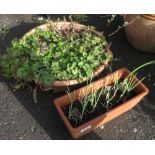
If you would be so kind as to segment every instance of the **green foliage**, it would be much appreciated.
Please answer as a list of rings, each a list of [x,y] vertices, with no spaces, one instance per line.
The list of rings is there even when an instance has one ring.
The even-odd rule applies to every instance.
[[[71,25],[70,26],[63,28],[60,31],[53,26],[49,26],[47,30],[36,29],[34,33],[21,39],[16,39],[12,41],[10,48],[7,49],[6,54],[2,56],[0,63],[2,67],[4,74],[8,77],[14,77],[17,81],[27,82],[34,81],[37,83],[42,83],[46,85],[50,85],[55,80],[70,80],[74,79],[81,80],[86,77],[90,77],[95,69],[103,63],[108,59],[110,59],[109,53],[106,53],[106,42],[104,37],[100,37],[91,32],[89,26],[84,29],[79,29]]]
[[[5,38],[9,31],[9,28],[8,27],[4,22],[0,28],[0,35],[1,33],[3,40]]]
[[[108,24],[111,24],[115,19],[117,15],[112,14],[110,18],[110,19],[107,20]]]
[[[88,19],[88,15],[84,14],[71,14],[70,16],[69,14],[69,19],[72,21],[82,22],[86,22]]]

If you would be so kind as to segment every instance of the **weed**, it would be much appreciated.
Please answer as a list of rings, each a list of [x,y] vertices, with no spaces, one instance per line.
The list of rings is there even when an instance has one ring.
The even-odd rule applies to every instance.
[[[8,33],[9,31],[9,30],[8,26],[4,23],[3,23],[0,29],[0,34],[2,35],[2,39],[4,39]]]

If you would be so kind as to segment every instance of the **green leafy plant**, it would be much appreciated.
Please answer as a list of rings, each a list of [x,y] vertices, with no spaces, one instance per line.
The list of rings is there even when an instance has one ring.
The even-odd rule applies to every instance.
[[[50,85],[56,80],[70,80],[75,79],[81,81],[85,78],[90,77],[95,69],[106,61],[111,59],[111,55],[106,52],[106,39],[102,36],[98,36],[91,31],[90,27],[86,27],[82,29],[77,29],[72,23],[67,27],[65,27],[58,30],[55,26],[50,26],[45,30],[40,29],[36,29],[34,33],[25,37],[21,39],[16,39],[12,41],[11,46],[7,49],[6,54],[2,56],[0,63],[2,67],[3,72],[5,76],[14,78],[19,82],[25,83],[33,81],[38,84]]]

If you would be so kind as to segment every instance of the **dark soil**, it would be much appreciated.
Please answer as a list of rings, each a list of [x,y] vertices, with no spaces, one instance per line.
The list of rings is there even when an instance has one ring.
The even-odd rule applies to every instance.
[[[65,115],[68,119],[71,124],[73,128],[75,128],[95,118],[111,110],[129,100],[137,95],[134,91],[132,91],[128,94],[127,94],[121,99],[119,99],[121,92],[119,91],[116,96],[112,101],[110,105],[107,107],[104,106],[105,101],[105,97],[102,95],[99,100],[95,109],[92,108],[91,103],[90,101],[88,104],[87,109],[84,114],[83,118],[81,120],[81,114],[82,110],[81,101],[77,100],[73,102],[73,109],[75,108],[74,112],[72,114],[73,117],[68,117],[69,116],[69,112],[70,104],[63,107],[62,108],[63,111]]]

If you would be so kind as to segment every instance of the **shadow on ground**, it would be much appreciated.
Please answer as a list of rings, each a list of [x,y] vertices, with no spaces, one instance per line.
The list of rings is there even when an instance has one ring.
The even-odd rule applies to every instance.
[[[132,47],[128,42],[126,38],[124,29],[122,29],[112,37],[108,37],[108,34],[112,33],[123,21],[122,17],[116,18],[112,24],[110,24],[108,28],[106,27],[107,23],[107,17],[104,15],[88,15],[88,21],[84,23],[88,25],[94,25],[98,31],[103,31],[109,43],[112,43],[111,47],[114,57],[119,59],[118,61],[114,61],[112,68],[113,71],[121,67],[125,67],[125,66],[131,70],[141,64],[151,60],[155,59],[155,55],[151,54],[142,53]],[[32,99],[32,95],[27,89],[23,89],[15,92],[13,92],[16,97],[19,101],[25,108],[35,119],[50,137],[52,139],[72,139],[70,136],[63,123],[60,119],[53,104],[53,99],[63,94],[63,93],[46,92],[38,91],[37,98],[38,96],[38,104],[34,104]],[[16,36],[19,38],[23,36],[29,30],[40,24],[34,23],[24,23],[24,22],[19,25],[10,29],[5,39],[0,39],[1,54],[5,52],[6,48],[10,45],[12,39]],[[146,103],[142,102],[141,105],[142,109],[147,113],[153,118],[155,114],[155,110],[153,111],[151,107],[154,103],[155,99],[154,92],[155,94],[155,87],[151,84],[154,82],[153,77],[148,80],[150,81],[145,81],[146,85],[150,88],[150,94],[145,98]],[[151,73],[152,76],[155,71],[155,66],[150,66],[140,72],[139,77],[147,76],[147,73]],[[93,132],[81,138],[82,139],[90,139],[91,136],[93,140],[94,139],[104,139],[104,137],[101,137],[94,132]],[[10,83],[13,80],[7,81],[0,75],[0,80],[8,83],[11,90]]]

